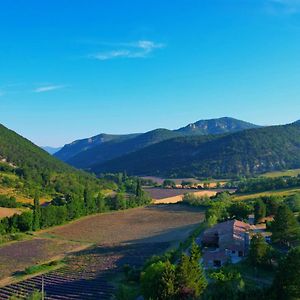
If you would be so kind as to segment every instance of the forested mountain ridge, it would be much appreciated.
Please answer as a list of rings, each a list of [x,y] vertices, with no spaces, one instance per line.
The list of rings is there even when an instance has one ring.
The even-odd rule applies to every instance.
[[[139,135],[139,134],[117,135],[109,134],[105,134],[103,133],[89,138],[78,140],[75,141],[69,144],[66,144],[61,150],[57,152],[54,156],[64,161],[68,161],[71,158],[77,155],[78,153],[86,151],[92,148],[105,143],[115,141],[124,141],[127,139],[133,138]]]
[[[126,154],[143,148],[156,143],[176,137],[181,136],[180,133],[165,129],[158,129],[135,136],[137,137],[127,139],[117,139],[109,141],[105,143],[100,144],[85,151],[81,152],[67,160],[66,162],[78,168],[87,169],[96,162],[101,163]]]
[[[300,123],[294,123],[288,125],[264,127],[255,129],[251,129],[230,134],[206,136],[179,137],[159,143],[102,164],[92,166],[91,170],[96,173],[107,172],[125,171],[129,174],[146,175],[155,175],[171,177],[233,177],[241,175],[253,175],[275,170],[279,170],[300,167]]]
[[[65,194],[82,194],[85,187],[89,185],[94,189],[100,189],[104,182],[95,178],[90,174],[79,171],[55,158],[42,149],[13,131],[0,124],[0,159],[1,163],[0,168],[2,171],[16,175],[18,179],[11,179],[6,176],[0,176],[0,185],[20,190],[29,196],[33,197],[35,193],[51,195],[58,193]]]
[[[247,129],[260,127],[259,126],[232,118],[225,117],[220,119],[203,120],[193,123],[185,127],[175,130],[161,129],[157,129],[138,135],[126,135],[122,136],[106,135],[103,134],[90,139],[79,140],[64,146],[63,149],[56,153],[55,156],[60,159],[78,168],[89,170],[92,165],[96,164],[98,165],[110,160],[127,154],[160,142],[177,137],[184,136],[198,135],[219,134],[241,131]],[[101,140],[103,135],[107,138]],[[96,142],[100,139],[100,142]]]

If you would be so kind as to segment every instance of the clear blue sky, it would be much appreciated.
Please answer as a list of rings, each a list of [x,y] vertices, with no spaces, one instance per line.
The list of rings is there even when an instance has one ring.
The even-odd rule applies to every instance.
[[[177,128],[200,119],[229,116],[264,125],[291,122],[300,118],[300,0],[294,0],[150,0],[85,0],[2,0],[0,6],[0,122],[40,145],[58,146],[76,139],[91,136],[102,132],[111,133],[141,132],[160,127]]]

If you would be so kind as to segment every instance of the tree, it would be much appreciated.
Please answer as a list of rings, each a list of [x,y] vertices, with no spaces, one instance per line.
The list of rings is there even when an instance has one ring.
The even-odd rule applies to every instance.
[[[28,231],[32,230],[32,226],[33,216],[32,212],[25,212],[17,216],[17,228],[22,232]]]
[[[291,196],[287,198],[285,202],[288,206],[293,212],[300,212],[300,193],[298,193],[296,194]]]
[[[96,202],[97,212],[105,212],[107,210],[105,198],[103,194],[101,193],[99,193],[96,199]]]
[[[116,194],[115,200],[116,210],[123,210],[127,208],[127,203],[126,198],[124,193],[117,193],[117,196]]]
[[[279,300],[283,299],[287,300],[298,299],[300,298],[300,248],[298,247],[290,250],[287,255],[285,259],[280,263],[273,284],[273,288],[275,299]]]
[[[37,194],[34,199],[33,219],[32,229],[35,231],[39,229],[40,229],[41,223],[41,210],[39,200],[37,196]]]
[[[211,280],[207,294],[208,294],[208,299],[213,300],[217,300],[221,299],[228,300],[233,300],[238,299],[239,292],[243,291],[245,285],[240,273],[234,270],[228,270],[224,267],[216,272],[214,272],[209,275]]]
[[[141,182],[141,180],[137,180],[136,193],[136,197],[140,197],[139,198],[143,196],[143,192]]]
[[[145,271],[141,273],[141,287],[142,293],[146,300],[147,299],[160,299],[161,291],[161,282],[162,276],[165,270],[165,264],[161,261],[154,263],[147,267]]]
[[[195,299],[199,297],[204,291],[207,285],[207,283],[202,266],[200,264],[200,258],[201,256],[199,247],[193,242],[191,249],[191,255],[189,256],[183,254],[179,263],[176,269],[178,292],[180,299],[191,299],[189,298]]]
[[[170,263],[168,259],[165,263],[164,270],[162,274],[161,283],[161,299],[168,300],[176,299],[177,292],[176,281],[175,266]]]
[[[266,206],[264,202],[260,199],[257,199],[257,200],[254,207],[254,213],[255,223],[257,223],[263,218],[266,216]]]
[[[169,179],[167,179],[163,181],[163,187],[166,188],[172,188],[176,187],[176,186],[175,182]]]
[[[286,245],[289,246],[291,242],[295,241],[299,238],[300,230],[299,224],[297,220],[291,210],[285,205],[281,205],[278,209],[278,210],[274,218],[274,221],[271,223],[272,239],[273,242],[278,242]]]
[[[251,207],[245,203],[240,201],[238,202],[234,202],[228,209],[229,214],[230,218],[234,218],[242,221],[245,220],[247,220],[249,215],[251,212]]]
[[[266,242],[264,238],[261,234],[257,234],[252,237],[250,245],[249,258],[250,262],[255,266],[264,265],[266,262],[269,251],[269,246]]]
[[[90,214],[95,212],[96,210],[96,204],[91,192],[89,188],[85,188],[84,191],[84,202],[85,210],[86,214]]]

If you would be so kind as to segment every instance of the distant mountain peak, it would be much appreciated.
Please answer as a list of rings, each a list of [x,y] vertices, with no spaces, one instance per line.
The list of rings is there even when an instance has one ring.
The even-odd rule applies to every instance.
[[[220,117],[222,118],[210,119],[206,119],[197,121],[179,129],[177,131],[185,134],[196,135],[219,134],[231,132],[235,132],[253,128],[258,128],[259,126],[251,123],[236,119],[229,117]]]

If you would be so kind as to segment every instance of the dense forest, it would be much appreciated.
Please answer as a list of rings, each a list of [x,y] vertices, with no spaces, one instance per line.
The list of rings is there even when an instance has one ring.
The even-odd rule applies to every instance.
[[[251,176],[273,170],[279,170],[296,168],[300,167],[300,123],[295,123],[282,126],[273,126],[247,130],[231,134],[219,135],[184,137],[179,137],[159,143],[102,164],[94,165],[91,169],[95,173],[108,172],[125,171],[129,174],[148,175],[156,175],[164,177],[201,177],[232,178],[240,176]]]

